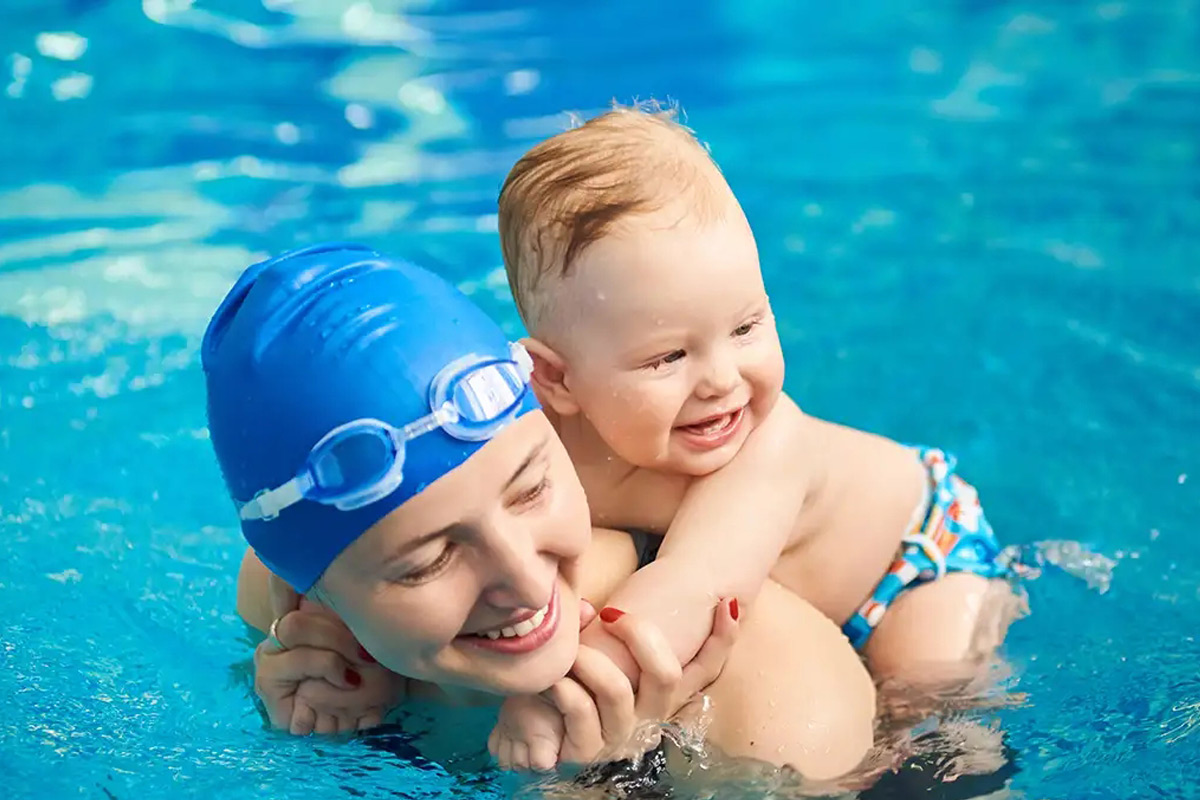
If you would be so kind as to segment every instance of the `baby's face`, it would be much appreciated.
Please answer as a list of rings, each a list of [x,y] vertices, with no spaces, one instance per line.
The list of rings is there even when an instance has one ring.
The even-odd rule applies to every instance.
[[[556,291],[551,343],[566,361],[566,383],[583,414],[615,453],[633,465],[698,476],[720,469],[736,454],[752,429],[768,414],[781,392],[784,370],[781,348],[760,270],[755,239],[740,207],[730,196],[728,206],[715,222],[698,222],[681,204],[625,221],[615,233],[586,248]]]

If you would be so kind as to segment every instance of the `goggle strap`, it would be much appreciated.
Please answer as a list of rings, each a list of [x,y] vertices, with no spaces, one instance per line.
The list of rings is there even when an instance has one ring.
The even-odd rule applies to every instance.
[[[510,343],[510,353],[512,360],[516,365],[524,383],[528,384],[532,376],[533,370],[533,362],[532,358],[524,346],[516,342]]]
[[[402,440],[408,441],[442,427],[447,424],[458,421],[459,415],[450,402],[446,402],[439,408],[422,418],[403,427],[400,432]]]
[[[281,511],[303,500],[304,482],[297,476],[277,488],[261,492],[243,506],[239,512],[240,518],[245,521],[264,520],[271,520],[277,517]]]

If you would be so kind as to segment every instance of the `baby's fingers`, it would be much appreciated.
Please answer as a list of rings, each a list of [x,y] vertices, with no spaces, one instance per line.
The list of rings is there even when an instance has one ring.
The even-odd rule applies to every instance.
[[[356,724],[357,731],[365,731],[377,727],[382,724],[383,716],[381,712],[371,712],[360,717]],[[490,748],[490,739],[489,741],[489,750]]]
[[[603,729],[595,701],[586,689],[572,678],[566,677],[556,683],[542,695],[548,698],[563,716],[564,739],[562,749],[558,755],[558,759],[565,762],[583,763],[591,761],[604,746]]]
[[[502,770],[511,770],[519,768],[514,764],[514,741],[507,733],[501,732],[498,727],[489,738],[489,750]]]
[[[329,735],[336,734],[338,730],[338,720],[334,715],[326,713],[318,713],[314,730],[315,733],[321,735]]]
[[[529,760],[529,768],[537,772],[549,772],[554,770],[557,764],[559,755],[559,748],[555,743],[544,737],[538,737],[528,746]]]
[[[500,729],[498,726],[493,728],[488,738],[487,745],[488,751],[493,758],[499,759],[499,753],[501,742],[501,736]]]
[[[527,771],[530,765],[528,746],[522,741],[512,740],[509,746],[509,766],[506,768],[512,770]]]
[[[308,736],[313,732],[317,719],[317,714],[312,708],[302,703],[298,703],[294,706],[291,721],[289,727],[289,731],[292,735],[303,736]]]

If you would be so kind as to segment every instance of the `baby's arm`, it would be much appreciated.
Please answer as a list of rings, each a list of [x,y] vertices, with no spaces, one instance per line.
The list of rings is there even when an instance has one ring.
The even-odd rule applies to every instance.
[[[693,657],[709,633],[713,608],[721,598],[737,598],[742,605],[752,603],[784,548],[791,542],[806,491],[807,475],[799,466],[803,460],[799,445],[806,418],[788,397],[782,395],[773,411],[749,437],[734,459],[720,470],[692,482],[668,530],[656,560],[630,577],[608,598],[608,605],[651,621],[663,631],[676,656],[685,664]],[[606,652],[634,679],[632,660],[606,635],[600,625],[593,624],[584,633],[583,641]]]

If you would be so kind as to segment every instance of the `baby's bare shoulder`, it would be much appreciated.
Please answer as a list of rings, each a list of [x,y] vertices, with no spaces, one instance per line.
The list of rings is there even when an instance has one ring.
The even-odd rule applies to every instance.
[[[818,436],[820,421],[807,415],[784,393],[779,399],[772,410],[747,439],[737,457],[740,461],[758,464],[770,474],[788,481],[793,485],[796,480],[806,478],[817,465],[822,455],[820,448],[814,446],[814,437]]]

